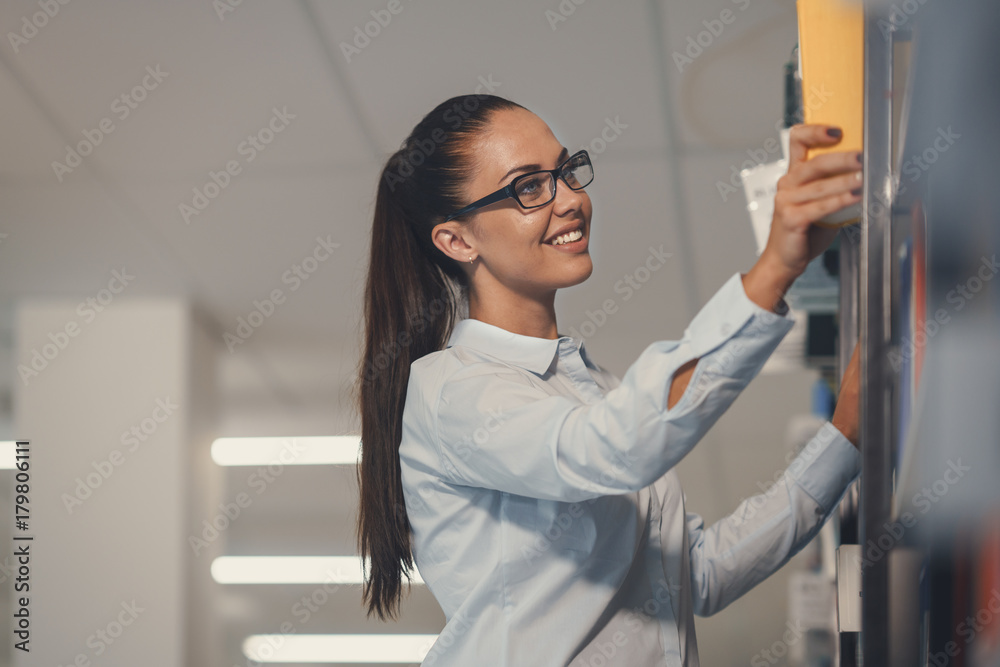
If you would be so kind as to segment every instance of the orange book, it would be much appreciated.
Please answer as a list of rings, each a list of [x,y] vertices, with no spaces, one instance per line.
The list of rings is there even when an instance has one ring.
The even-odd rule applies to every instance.
[[[849,0],[797,0],[800,68],[802,83],[803,118],[805,123],[837,126],[843,130],[843,138],[834,146],[809,149],[807,157],[835,151],[862,151],[864,120],[864,11],[862,3]],[[858,221],[860,217],[860,205],[855,205],[826,217],[822,221],[839,225]]]

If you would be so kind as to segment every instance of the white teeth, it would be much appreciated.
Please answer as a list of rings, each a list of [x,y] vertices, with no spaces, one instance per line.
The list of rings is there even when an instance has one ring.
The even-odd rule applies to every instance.
[[[578,240],[583,236],[582,230],[574,230],[558,237],[551,242],[552,245],[560,245]]]

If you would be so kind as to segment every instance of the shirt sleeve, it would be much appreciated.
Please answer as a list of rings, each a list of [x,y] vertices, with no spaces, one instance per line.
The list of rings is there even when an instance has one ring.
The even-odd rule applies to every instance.
[[[861,456],[856,447],[830,422],[826,422],[781,475],[767,490],[744,500],[732,514],[705,529],[701,516],[687,512],[692,598],[695,613],[701,616],[711,615],[724,608],[776,571],[814,538],[861,471]]]
[[[696,315],[679,341],[657,341],[648,346],[627,370],[620,383],[591,404],[572,397],[548,393],[521,370],[498,364],[483,363],[461,364],[441,381],[438,395],[427,408],[431,416],[431,438],[438,450],[441,475],[451,483],[499,490],[537,498],[567,501],[634,492],[654,482],[686,455],[751,380],[795,322],[790,318],[763,309],[747,298],[740,273],[734,274]],[[700,358],[684,394],[672,408],[666,409],[671,379],[678,368],[694,358]]]

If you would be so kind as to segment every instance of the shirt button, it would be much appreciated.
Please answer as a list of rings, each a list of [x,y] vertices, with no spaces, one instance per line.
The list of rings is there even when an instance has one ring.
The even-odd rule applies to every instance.
[[[820,516],[824,514],[824,512],[823,508],[819,507],[818,506],[815,510],[815,514],[818,516]]]

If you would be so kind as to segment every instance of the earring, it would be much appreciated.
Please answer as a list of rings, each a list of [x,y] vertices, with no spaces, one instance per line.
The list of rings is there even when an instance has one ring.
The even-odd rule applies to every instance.
[[[469,258],[470,263],[473,263],[474,261],[473,257],[471,255]]]

